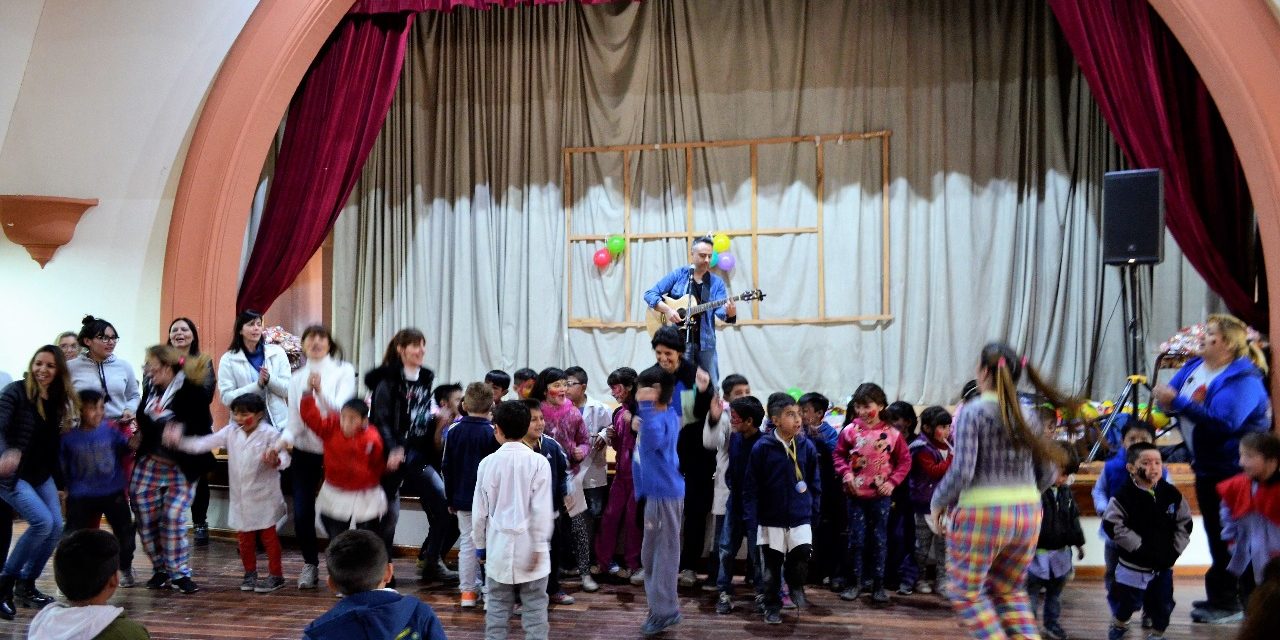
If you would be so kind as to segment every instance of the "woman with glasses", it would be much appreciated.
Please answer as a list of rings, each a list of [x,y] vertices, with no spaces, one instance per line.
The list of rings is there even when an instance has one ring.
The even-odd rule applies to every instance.
[[[109,321],[91,316],[84,317],[77,339],[85,351],[78,357],[66,363],[75,390],[90,389],[100,391],[104,397],[106,419],[119,429],[126,430],[134,423],[134,411],[141,397],[139,382],[133,366],[116,356],[114,352],[119,340],[119,334]]]

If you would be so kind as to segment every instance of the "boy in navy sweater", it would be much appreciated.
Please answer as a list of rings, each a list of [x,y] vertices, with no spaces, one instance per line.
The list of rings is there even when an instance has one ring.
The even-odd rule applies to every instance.
[[[782,623],[780,589],[784,564],[792,601],[801,609],[807,604],[804,589],[813,539],[812,523],[818,522],[821,504],[821,484],[817,450],[809,438],[800,437],[801,419],[797,403],[789,397],[771,403],[768,408],[774,431],[759,440],[752,448],[743,485],[743,502],[747,527],[757,527],[757,541],[764,566],[765,621],[769,624]]]
[[[733,608],[732,566],[737,557],[742,541],[746,537],[748,575],[752,576],[758,604],[762,603],[764,582],[757,552],[756,528],[748,525],[744,515],[743,490],[748,460],[754,446],[762,436],[759,426],[763,423],[765,411],[759,400],[750,395],[730,401],[730,418],[733,431],[730,435],[728,444],[729,458],[725,479],[729,492],[724,523],[719,538],[719,556],[721,565],[718,577],[719,598],[716,610],[718,614],[729,614]]]
[[[80,426],[61,437],[60,462],[67,492],[66,532],[95,528],[104,514],[119,544],[120,587],[132,587],[135,583],[131,567],[135,548],[135,532],[128,500],[125,493],[125,477],[123,460],[137,444],[136,436],[132,442],[104,420],[104,397],[98,390],[87,389],[79,392],[81,407]]]
[[[394,576],[393,565],[389,562],[384,542],[376,533],[365,530],[347,530],[331,541],[326,552],[329,587],[342,598],[332,609],[315,620],[304,631],[304,640],[345,640],[351,638],[417,638],[423,640],[447,640],[443,627],[431,607],[415,597],[403,595],[385,586]]]
[[[569,494],[572,482],[568,472],[568,458],[562,447],[550,436],[545,435],[546,424],[542,411],[540,401],[528,398],[521,400],[530,413],[530,422],[528,431],[521,442],[547,459],[550,466],[552,486],[551,495],[551,508],[554,522],[558,522],[561,511],[566,508],[566,498]],[[572,605],[576,600],[564,591],[559,580],[559,567],[555,554],[551,553],[551,569],[547,584],[547,591],[551,603],[561,605]],[[552,536],[562,536],[566,533],[557,525]]]
[[[679,469],[677,442],[680,431],[680,415],[672,405],[675,382],[674,375],[657,365],[642,372],[638,378],[636,397],[641,424],[633,460],[633,474],[637,500],[646,500],[644,511],[644,534],[641,555],[646,574],[645,589],[649,607],[648,618],[641,628],[645,636],[655,635],[682,621],[677,594],[677,576],[681,547],[680,536],[684,502],[685,483]]]
[[[464,608],[475,608],[483,582],[480,576],[480,565],[475,555],[470,532],[472,528],[472,504],[477,473],[481,460],[499,448],[490,419],[493,406],[493,392],[489,384],[475,381],[466,388],[462,401],[462,407],[466,414],[446,432],[442,457],[442,471],[446,500],[450,512],[456,515],[460,533],[458,563],[461,597],[460,605]]]

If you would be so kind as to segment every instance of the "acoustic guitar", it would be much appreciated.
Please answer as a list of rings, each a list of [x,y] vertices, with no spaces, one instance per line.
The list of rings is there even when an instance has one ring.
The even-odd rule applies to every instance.
[[[679,326],[683,327],[690,319],[705,311],[712,310],[736,301],[742,301],[763,300],[766,295],[760,289],[752,290],[724,299],[698,304],[692,294],[677,298],[666,296],[661,297],[667,306],[677,311],[682,320]],[[646,328],[651,337],[662,327],[671,323],[666,314],[651,308],[646,315]]]

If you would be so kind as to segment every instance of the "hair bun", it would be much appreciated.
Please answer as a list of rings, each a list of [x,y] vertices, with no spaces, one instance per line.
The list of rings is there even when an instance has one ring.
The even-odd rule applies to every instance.
[[[82,326],[91,324],[97,321],[95,317],[91,315],[85,315],[81,322]]]

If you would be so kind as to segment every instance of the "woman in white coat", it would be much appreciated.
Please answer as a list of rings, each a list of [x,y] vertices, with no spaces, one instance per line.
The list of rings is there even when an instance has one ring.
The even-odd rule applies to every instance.
[[[289,416],[287,401],[290,381],[290,366],[287,355],[281,346],[265,343],[262,339],[263,329],[262,314],[252,310],[245,310],[236,316],[232,340],[227,352],[220,357],[218,369],[218,386],[222,402],[229,405],[236,397],[251,392],[264,398],[267,410],[267,417],[271,424],[282,431],[288,430]]]
[[[324,399],[323,406],[340,407],[355,396],[356,374],[352,365],[341,360],[341,350],[326,327],[314,324],[303,331],[301,340],[307,363],[292,375],[289,390],[289,422],[282,441],[293,447],[292,482],[295,534],[304,559],[304,565],[298,583],[299,589],[315,589],[318,585],[318,547],[315,523],[316,517],[315,505],[319,489],[323,481],[323,443],[313,431],[305,426],[299,414],[301,399],[311,390]]]

